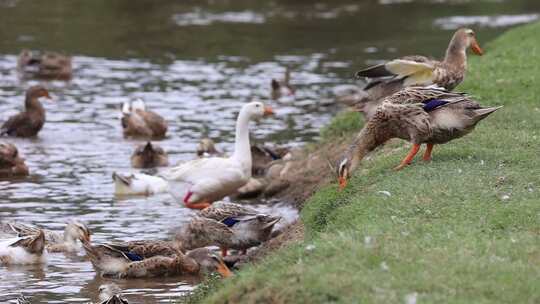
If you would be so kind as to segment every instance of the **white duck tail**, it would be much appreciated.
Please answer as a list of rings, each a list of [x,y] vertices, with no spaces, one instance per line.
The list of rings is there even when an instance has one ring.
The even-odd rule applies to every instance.
[[[164,179],[160,177],[137,173],[133,174],[122,174],[114,172],[112,176],[114,182],[116,195],[149,195],[161,193],[165,193],[169,190],[168,182]]]

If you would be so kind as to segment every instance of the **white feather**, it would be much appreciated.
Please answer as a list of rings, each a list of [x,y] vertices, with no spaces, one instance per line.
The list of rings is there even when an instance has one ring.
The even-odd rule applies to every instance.
[[[45,255],[32,254],[28,252],[21,247],[15,247],[9,246],[24,238],[13,238],[9,239],[0,241],[0,261],[12,265],[17,265],[36,264],[45,263],[46,261]]]
[[[150,195],[160,193],[166,193],[169,188],[168,182],[164,179],[160,177],[137,173],[133,174],[124,174],[114,173],[113,177],[115,188],[115,194],[120,195]],[[123,182],[128,180],[128,183]]]

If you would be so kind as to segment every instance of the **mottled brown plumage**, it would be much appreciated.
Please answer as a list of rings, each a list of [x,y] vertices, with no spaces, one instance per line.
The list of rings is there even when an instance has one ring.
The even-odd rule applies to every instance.
[[[180,242],[183,248],[188,249],[197,248],[212,245],[220,246],[225,257],[228,249],[235,249],[244,251],[252,247],[257,246],[269,239],[274,225],[280,220],[280,216],[273,216],[259,213],[254,209],[237,204],[222,202],[216,202],[210,206],[204,209],[187,224],[183,226],[175,236],[176,240]]]
[[[34,78],[52,80],[69,80],[72,76],[72,60],[70,56],[61,55],[61,54],[53,52],[45,52],[42,54],[36,53],[29,50],[22,50],[18,58],[17,65],[17,69],[23,78]]]
[[[421,143],[429,144],[423,159],[427,161],[431,159],[431,150],[434,144],[442,144],[465,135],[472,131],[477,123],[501,107],[494,107],[484,108],[471,98],[461,93],[454,93],[441,89],[418,87],[408,87],[384,99],[373,115],[366,123],[338,164],[337,169],[341,185],[345,182],[351,172],[356,169],[361,159],[368,153],[392,138],[398,138],[406,140],[413,144],[413,148],[409,154],[396,169],[401,169],[410,163],[417,152]]]
[[[206,248],[197,249],[184,254],[182,252],[171,247],[166,242],[152,241],[138,241],[119,244],[107,244],[92,246],[88,244],[83,244],[87,254],[95,268],[105,276],[111,276],[121,278],[154,277],[160,277],[187,274],[198,274],[204,272],[211,272],[216,271],[225,276],[231,275],[229,270],[220,258],[213,254]]]
[[[131,163],[134,168],[148,168],[159,167],[168,165],[168,156],[164,149],[157,145],[148,142],[143,145],[139,145],[134,152],[131,157]]]
[[[29,173],[28,167],[27,167],[23,158],[21,158],[15,145],[8,143],[0,143],[0,178],[6,178],[22,176],[27,176]]]
[[[36,136],[43,126],[46,119],[45,114],[45,110],[39,100],[40,97],[51,98],[47,90],[41,85],[29,87],[26,93],[25,102],[25,111],[10,117],[0,128],[0,135],[5,135],[19,137],[31,137]]]
[[[436,85],[444,88],[448,90],[452,90],[463,81],[467,68],[467,60],[466,49],[471,48],[475,54],[482,55],[483,53],[476,40],[475,34],[473,30],[463,28],[456,31],[450,42],[443,60],[441,61],[422,56],[407,56],[365,69],[356,73],[356,77],[368,77],[371,81],[364,89],[365,94],[360,95],[356,100],[351,101],[344,98],[344,101],[352,103],[357,110],[364,113],[368,119],[373,112],[383,98],[399,91],[404,87],[421,85],[424,86]]]

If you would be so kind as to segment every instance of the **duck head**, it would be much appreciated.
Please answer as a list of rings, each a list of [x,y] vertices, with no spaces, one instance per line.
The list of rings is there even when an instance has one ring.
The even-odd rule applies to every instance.
[[[207,248],[198,248],[188,252],[187,256],[195,260],[199,264],[200,268],[200,272],[206,273],[210,273],[217,272],[224,277],[229,277],[233,275],[222,259],[216,254],[211,251]]]
[[[28,168],[25,163],[24,158],[21,158],[15,145],[8,143],[0,143],[0,169],[4,170],[7,169],[5,172],[11,172],[6,175],[10,176],[13,175],[18,176],[22,176],[30,174]]]
[[[462,28],[457,30],[451,42],[452,45],[456,45],[458,49],[466,50],[466,49],[470,48],[474,54],[481,56],[484,52],[477,41],[475,33],[472,29]]]
[[[52,99],[48,91],[44,86],[40,85],[36,85],[29,88],[26,93],[27,97],[33,99],[43,97],[48,99]]]
[[[149,168],[159,166],[168,166],[168,157],[166,152],[160,146],[154,145],[150,142],[148,142],[144,145],[138,146],[131,157],[132,166],[136,168]]]
[[[350,177],[350,168],[351,162],[348,157],[343,157],[337,164],[336,170],[338,180],[339,188],[340,191],[344,189],[346,187],[348,180]]]
[[[264,103],[260,102],[251,102],[249,103],[244,105],[241,110],[241,113],[245,113],[251,119],[257,119],[266,116],[273,115],[274,113],[273,109],[269,106],[265,106]]]
[[[64,240],[67,241],[74,242],[78,239],[82,243],[89,243],[91,239],[91,233],[87,226],[83,223],[76,220],[72,220],[68,222],[64,231]]]
[[[107,284],[102,284],[99,288],[98,290],[99,294],[99,300],[103,302],[107,301],[111,298],[116,295],[121,295],[122,291],[119,287],[119,286],[113,283],[109,283]]]
[[[197,154],[199,157],[203,157],[208,156],[219,154],[219,151],[215,148],[215,144],[213,140],[209,138],[202,138],[198,144],[197,149]]]

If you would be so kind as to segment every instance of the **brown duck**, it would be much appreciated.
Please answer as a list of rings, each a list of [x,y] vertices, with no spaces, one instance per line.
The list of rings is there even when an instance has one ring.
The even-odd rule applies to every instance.
[[[285,75],[283,81],[279,81],[275,79],[271,79],[271,97],[273,100],[277,100],[283,97],[288,96],[294,96],[295,92],[295,90],[291,84],[290,83],[290,70],[287,66],[285,73]]]
[[[123,133],[125,137],[138,137],[159,139],[165,137],[168,127],[167,123],[162,116],[152,111],[147,110],[144,101],[139,99],[129,103],[124,103],[122,109],[122,117],[121,121],[123,129]]]
[[[168,166],[168,156],[164,149],[158,145],[154,145],[150,142],[147,142],[146,144],[138,146],[131,157],[131,163],[134,168],[150,168],[164,166]]]
[[[461,93],[455,93],[440,89],[420,87],[409,87],[384,99],[373,115],[367,122],[339,162],[337,168],[339,182],[341,189],[345,186],[350,175],[357,167],[366,154],[392,138],[398,138],[410,141],[413,145],[409,153],[394,170],[399,170],[410,164],[420,148],[420,144],[428,144],[423,157],[424,161],[430,161],[434,144],[443,144],[470,133],[479,122],[501,107],[483,107],[471,98]]]
[[[446,55],[442,61],[435,60],[424,56],[408,56],[397,59],[378,65],[367,68],[356,73],[356,77],[368,77],[371,81],[364,89],[366,95],[359,95],[359,99],[355,103],[355,107],[361,112],[365,112],[369,118],[369,110],[373,109],[371,102],[375,102],[398,91],[404,87],[413,86],[425,86],[436,85],[444,88],[448,90],[453,90],[456,86],[462,82],[465,76],[467,67],[467,56],[466,51],[470,48],[476,55],[482,55],[483,51],[477,42],[474,30],[463,28],[456,31],[451,40],[446,51]]]
[[[21,158],[15,145],[8,143],[0,143],[0,178],[6,178],[20,176],[27,176],[29,173],[28,167],[27,167],[23,158]]]
[[[0,135],[5,135],[19,137],[31,137],[36,136],[43,126],[46,119],[45,114],[45,110],[39,99],[41,97],[51,99],[48,91],[41,85],[29,87],[26,93],[25,104],[25,111],[11,117],[0,127]]]
[[[72,60],[70,56],[61,55],[61,54],[53,52],[44,52],[43,54],[35,53],[29,50],[22,50],[18,58],[17,65],[17,69],[22,76],[26,78],[35,78],[53,80],[69,80],[72,76]]]

